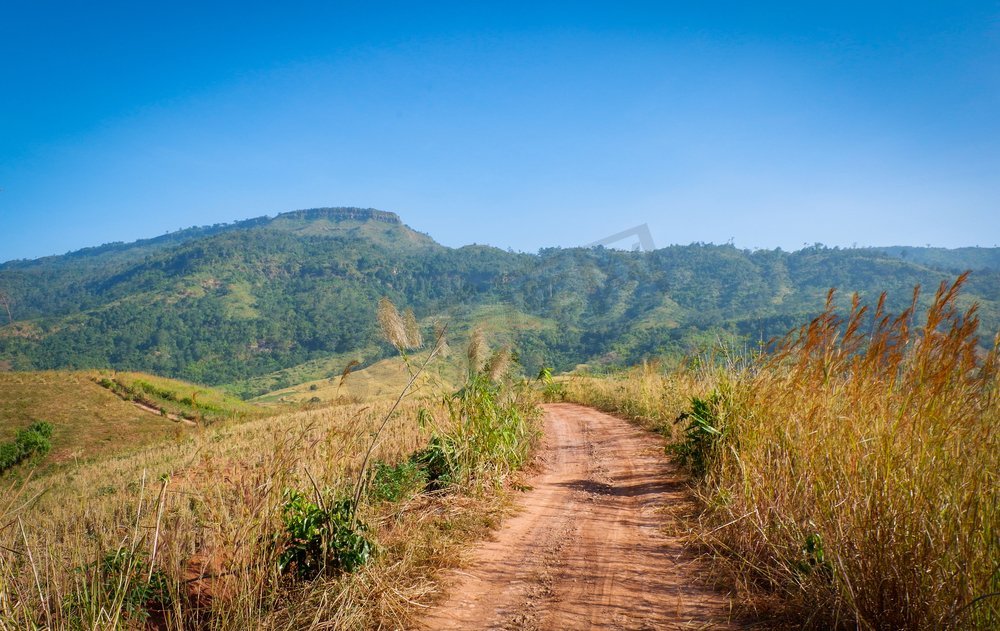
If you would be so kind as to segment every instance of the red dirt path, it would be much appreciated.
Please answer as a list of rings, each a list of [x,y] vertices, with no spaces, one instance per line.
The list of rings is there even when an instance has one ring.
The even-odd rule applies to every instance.
[[[476,550],[471,566],[454,573],[448,596],[423,619],[423,629],[483,629],[554,630],[575,629],[698,629],[739,628],[730,618],[731,600],[699,579],[707,570],[678,537],[667,534],[663,527],[677,521],[663,507],[691,505],[682,474],[664,458],[662,440],[619,419],[585,407],[569,404],[545,405],[545,436],[540,453],[541,472],[530,481],[533,489],[522,497],[520,512],[505,523],[494,539]]]

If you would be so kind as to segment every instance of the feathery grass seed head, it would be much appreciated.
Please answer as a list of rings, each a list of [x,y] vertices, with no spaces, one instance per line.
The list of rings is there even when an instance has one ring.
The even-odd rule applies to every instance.
[[[488,354],[489,350],[483,331],[479,328],[475,328],[471,335],[467,351],[469,366],[471,372],[479,372],[482,368]]]
[[[486,362],[485,371],[491,380],[496,382],[503,378],[509,370],[512,362],[512,353],[511,349],[507,344],[497,349]]]
[[[446,337],[446,328],[443,322],[436,322],[434,325],[434,336],[437,341],[438,355],[443,358],[449,357],[451,353],[451,350]]]
[[[404,313],[404,322],[407,344],[407,348],[415,349],[423,346],[423,340],[419,325],[412,309],[407,308]]]
[[[383,337],[391,344],[395,347],[400,350],[408,348],[408,340],[406,323],[393,303],[388,298],[384,297],[379,300],[377,312],[377,316],[379,324]]]

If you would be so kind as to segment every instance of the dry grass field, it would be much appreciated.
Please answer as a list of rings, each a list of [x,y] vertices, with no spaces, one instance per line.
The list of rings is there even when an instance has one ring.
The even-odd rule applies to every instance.
[[[281,389],[253,399],[254,403],[262,404],[283,403],[305,404],[310,403],[357,403],[374,399],[390,398],[397,394],[406,386],[409,376],[406,363],[397,357],[379,361],[365,368],[353,369],[347,374],[341,374],[325,379],[313,380],[288,388]],[[454,389],[462,380],[461,370],[452,363],[441,363],[428,368],[412,386],[413,395],[419,396],[424,393],[435,393]],[[425,354],[416,354],[413,361],[419,361]]]
[[[420,389],[399,388],[393,397],[370,396],[362,403],[324,405],[263,416],[248,413],[189,427],[151,415],[149,420],[170,425],[164,435],[88,460],[73,461],[51,471],[0,480],[0,628],[271,628],[278,629],[399,627],[436,594],[435,571],[458,561],[458,544],[494,525],[504,508],[506,482],[525,461],[535,438],[533,394],[508,373],[507,351],[475,347],[463,391],[433,390],[421,378],[441,347],[436,341],[432,349],[410,356],[409,373]],[[123,410],[136,407],[79,374],[73,387],[88,389],[95,403],[122,411],[122,424],[130,418]],[[149,383],[154,391],[173,384],[146,375],[118,375],[121,384]],[[228,401],[206,392],[197,401],[219,407]],[[188,398],[195,391],[177,390],[176,400]],[[411,338],[402,342],[409,347],[420,345]]]

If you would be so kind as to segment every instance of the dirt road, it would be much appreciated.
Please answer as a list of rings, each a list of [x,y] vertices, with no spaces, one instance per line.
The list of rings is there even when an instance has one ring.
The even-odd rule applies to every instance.
[[[545,436],[540,454],[541,471],[531,482],[533,489],[523,495],[520,513],[506,521],[493,540],[476,551],[471,566],[455,572],[447,598],[422,621],[426,629],[488,629],[562,630],[567,629],[677,629],[736,628],[729,621],[729,599],[699,581],[706,568],[683,545],[681,539],[664,532],[671,519],[662,509],[689,501],[684,492],[682,475],[664,458],[662,441],[624,421],[585,407],[569,404],[553,404],[545,407]]]

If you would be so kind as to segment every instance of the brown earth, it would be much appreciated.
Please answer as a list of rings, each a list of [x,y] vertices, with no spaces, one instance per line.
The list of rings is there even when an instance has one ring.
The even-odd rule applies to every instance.
[[[531,480],[532,490],[523,496],[520,512],[505,523],[494,539],[477,550],[467,568],[453,571],[447,597],[422,620],[422,628],[475,630],[482,629],[554,630],[572,629],[711,629],[740,627],[732,619],[730,598],[709,586],[707,566],[683,543],[676,508],[691,510],[691,498],[684,485],[684,476],[664,457],[662,440],[617,418],[586,407],[569,404],[545,405],[545,432],[540,454],[540,472]]]

